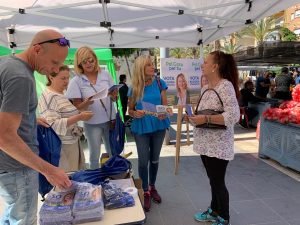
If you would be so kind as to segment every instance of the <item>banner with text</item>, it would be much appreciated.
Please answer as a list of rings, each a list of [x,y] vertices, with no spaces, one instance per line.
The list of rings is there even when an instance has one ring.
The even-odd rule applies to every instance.
[[[168,86],[168,90],[173,91],[177,90],[176,89],[176,81],[178,82],[177,76],[181,74],[181,77],[183,73],[185,79],[187,83],[187,88],[190,89],[200,89],[201,68],[200,68],[202,61],[203,60],[197,59],[186,59],[166,58],[162,58],[161,60],[160,77],[165,81]]]

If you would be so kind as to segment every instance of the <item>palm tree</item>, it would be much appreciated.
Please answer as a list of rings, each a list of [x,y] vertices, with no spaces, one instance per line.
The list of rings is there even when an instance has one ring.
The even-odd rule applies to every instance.
[[[221,46],[220,50],[224,52],[229,54],[233,54],[239,51],[240,47],[241,46],[239,46],[234,43],[234,44],[230,42],[226,41],[224,44],[224,46]]]
[[[200,48],[198,47],[194,47],[190,48],[186,48],[186,56],[187,58],[198,59],[200,56]]]
[[[242,35],[240,36],[254,38],[255,42],[255,46],[262,44],[269,36],[272,31],[280,29],[278,28],[274,28],[275,20],[273,17],[267,17],[254,23],[245,27],[245,28],[241,30],[240,34]]]
[[[214,50],[214,46],[209,44],[210,45],[206,45],[203,49],[203,56],[205,57]]]
[[[112,49],[112,55],[116,57],[123,57],[124,55],[126,63],[129,76],[131,79],[131,73],[129,64],[128,59],[128,57],[132,54],[137,51],[139,51],[139,49],[130,48],[126,49],[122,49],[114,48],[116,49]]]
[[[185,49],[181,48],[171,48],[170,51],[170,56],[176,58],[184,58],[186,57],[186,53]]]

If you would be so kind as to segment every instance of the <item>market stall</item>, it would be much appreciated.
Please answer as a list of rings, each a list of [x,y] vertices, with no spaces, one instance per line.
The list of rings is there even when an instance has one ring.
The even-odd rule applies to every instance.
[[[270,108],[265,111],[261,120],[260,125],[259,150],[259,156],[265,158],[263,157],[271,158],[277,161],[283,165],[289,167],[298,171],[300,171],[300,85],[298,85],[294,88],[293,95],[293,100],[284,102],[277,108]]]

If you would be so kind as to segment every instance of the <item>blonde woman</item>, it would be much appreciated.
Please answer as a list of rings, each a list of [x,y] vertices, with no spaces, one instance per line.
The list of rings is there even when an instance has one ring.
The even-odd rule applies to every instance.
[[[82,121],[89,120],[93,115],[93,113],[85,111],[79,112],[73,104],[63,95],[68,85],[70,75],[68,66],[60,66],[58,73],[52,73],[47,76],[48,82],[46,85],[47,87],[40,97],[38,106],[41,117],[45,118],[48,124],[50,124],[54,130],[59,136],[62,142],[62,146],[59,164],[59,167],[63,169],[67,172],[80,170],[85,168],[85,161],[83,152],[79,142],[82,131],[77,125],[77,121]]]
[[[90,100],[90,97],[104,88],[110,88],[114,83],[111,76],[107,71],[100,69],[97,57],[93,50],[86,46],[80,48],[75,52],[74,64],[74,68],[76,75],[70,82],[66,94],[68,97],[78,109],[86,109],[93,112],[95,114],[91,119],[84,122],[85,135],[87,139],[90,156],[90,168],[93,169],[99,168],[100,150],[102,140],[107,151],[111,157],[113,154],[110,147],[109,138],[110,120],[115,119],[116,112],[112,101],[115,101],[118,92],[117,90],[112,93],[109,93],[109,96],[103,99],[94,101]]]
[[[189,92],[187,86],[187,82],[184,74],[181,73],[177,75],[176,82],[177,96],[175,96],[175,104],[180,105],[185,105],[190,103],[190,97]]]
[[[142,107],[142,101],[157,105],[167,105],[166,91],[167,87],[166,83],[162,80],[155,79],[154,74],[154,66],[150,57],[151,56],[139,56],[135,61],[132,82],[132,88],[130,88],[128,93],[129,99],[129,115],[134,118],[131,126],[131,130],[134,136],[137,148],[138,156],[138,169],[139,175],[142,180],[142,187],[144,191],[144,207],[145,211],[149,211],[151,206],[151,198],[157,203],[161,203],[161,198],[156,189],[155,186],[159,163],[159,158],[166,130],[170,125],[169,119],[164,115],[157,117],[150,115],[146,115]]]

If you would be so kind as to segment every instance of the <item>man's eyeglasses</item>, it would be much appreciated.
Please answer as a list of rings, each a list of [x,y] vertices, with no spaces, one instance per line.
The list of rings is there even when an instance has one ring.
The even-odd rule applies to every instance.
[[[88,61],[91,65],[92,64],[96,61],[95,60],[94,58],[87,58],[81,61],[83,62],[79,63],[83,65],[87,64]]]
[[[56,43],[56,42],[61,46],[66,46],[70,47],[70,41],[64,37],[62,38],[53,39],[41,42],[40,42],[34,45],[40,44],[39,45],[46,43]]]

